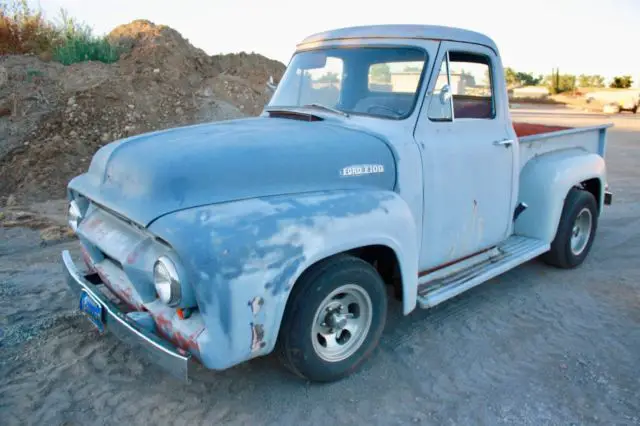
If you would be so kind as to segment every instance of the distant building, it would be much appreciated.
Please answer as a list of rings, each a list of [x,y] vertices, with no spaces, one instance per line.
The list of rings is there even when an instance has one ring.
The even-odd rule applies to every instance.
[[[523,87],[515,88],[510,92],[512,92],[511,96],[514,98],[545,98],[549,96],[549,91],[547,87],[541,86],[525,86]]]
[[[391,80],[389,83],[377,82],[370,82],[370,90],[397,92],[411,93],[415,92],[419,83],[421,75],[421,71],[403,71],[391,73]],[[470,74],[456,73],[450,73],[450,83],[452,94],[468,94],[468,88],[472,88],[476,87],[475,79]]]

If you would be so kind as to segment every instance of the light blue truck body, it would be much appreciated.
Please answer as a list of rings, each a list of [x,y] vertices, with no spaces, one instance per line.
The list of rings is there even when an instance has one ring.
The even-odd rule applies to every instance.
[[[605,127],[570,130],[518,139],[511,124],[502,66],[496,46],[487,37],[467,31],[425,26],[384,26],[347,29],[312,36],[299,45],[298,51],[333,46],[413,46],[425,50],[427,59],[415,106],[407,118],[395,120],[356,114],[345,116],[316,108],[296,110],[307,121],[274,114],[284,109],[267,107],[260,117],[197,125],[144,134],[108,144],[96,153],[87,172],[69,183],[69,199],[78,201],[84,211],[77,230],[89,272],[96,274],[131,310],[151,313],[156,327],[151,331],[135,323],[133,317],[102,301],[125,335],[135,335],[155,352],[159,347],[170,360],[161,365],[181,371],[191,355],[211,369],[224,369],[274,350],[289,294],[302,274],[318,261],[339,253],[375,246],[394,256],[405,315],[415,309],[420,287],[441,266],[464,261],[516,235],[539,239],[546,248],[556,232],[564,199],[571,187],[588,182],[602,207],[606,182],[604,161]],[[462,47],[489,57],[494,86],[495,116],[490,120],[456,119],[446,122],[431,121],[426,114],[443,55]],[[176,261],[184,278],[181,305],[170,308],[156,298],[152,271],[155,260],[163,253]],[[72,287],[102,298],[65,255],[65,263]],[[189,317],[181,318],[176,308],[195,309]],[[530,206],[514,219],[514,211],[520,204]]]

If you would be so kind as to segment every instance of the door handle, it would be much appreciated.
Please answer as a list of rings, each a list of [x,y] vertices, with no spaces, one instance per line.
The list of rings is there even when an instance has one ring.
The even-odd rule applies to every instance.
[[[494,141],[493,144],[497,146],[503,146],[507,147],[511,146],[514,142],[514,140],[512,139],[503,139],[505,140]]]

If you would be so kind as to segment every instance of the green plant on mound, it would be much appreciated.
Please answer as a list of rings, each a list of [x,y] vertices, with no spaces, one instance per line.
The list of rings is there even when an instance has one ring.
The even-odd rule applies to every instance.
[[[65,65],[69,65],[74,63],[86,61],[98,61],[106,63],[111,63],[116,62],[119,58],[122,50],[112,45],[104,38],[95,38],[73,37],[64,40],[62,44],[58,46],[54,49],[53,55],[53,59]]]
[[[86,61],[98,61],[109,63],[117,61],[125,49],[110,44],[106,36],[94,36],[90,27],[69,16],[66,11],[61,10],[57,22],[46,19],[41,11],[30,7],[28,0],[0,0],[0,55],[11,54],[34,54],[39,55],[43,58],[51,58],[66,65]]]
[[[61,42],[53,49],[53,59],[65,65],[86,61],[98,61],[106,63],[112,63],[118,60],[123,50],[109,43],[106,37],[98,37],[94,36],[90,27],[80,23],[70,16],[63,10],[61,10],[59,20],[58,28],[61,35]]]

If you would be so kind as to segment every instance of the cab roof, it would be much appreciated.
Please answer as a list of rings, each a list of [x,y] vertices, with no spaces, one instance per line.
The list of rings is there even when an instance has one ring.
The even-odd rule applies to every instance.
[[[415,25],[402,24],[398,25],[382,25],[360,26],[340,28],[314,34],[307,37],[297,46],[303,48],[306,44],[337,40],[354,39],[376,39],[385,38],[408,39],[422,39],[441,40],[465,42],[487,46],[497,53],[498,51],[497,46],[491,38],[481,33],[459,28],[443,26],[429,25]]]

